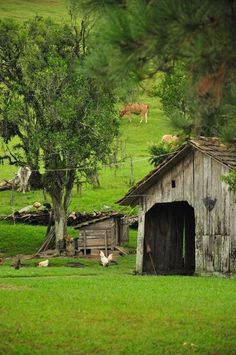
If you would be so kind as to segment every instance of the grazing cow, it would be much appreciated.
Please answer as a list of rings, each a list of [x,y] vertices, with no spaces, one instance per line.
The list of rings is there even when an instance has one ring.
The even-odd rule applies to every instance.
[[[145,119],[146,124],[147,122],[148,106],[147,104],[137,103],[128,103],[120,112],[120,117],[127,116],[129,116],[129,120],[131,121],[131,115],[134,114],[140,115],[141,117],[140,123]]]
[[[165,144],[175,144],[178,140],[178,136],[169,134],[167,135],[163,135],[162,139],[161,140],[162,143]]]
[[[24,167],[20,167],[16,175],[15,182],[16,185],[19,185],[18,191],[25,193],[25,191],[29,191],[30,189],[29,184],[28,184],[31,173],[31,169],[27,166],[22,166]]]

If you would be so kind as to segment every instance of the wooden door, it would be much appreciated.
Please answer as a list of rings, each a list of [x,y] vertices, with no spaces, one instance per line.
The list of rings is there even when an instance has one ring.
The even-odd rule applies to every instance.
[[[174,274],[193,273],[189,270],[195,269],[195,233],[194,210],[187,202],[175,202],[171,203],[165,203],[157,204],[146,214],[145,219],[144,260],[143,271],[148,273],[165,274]]]

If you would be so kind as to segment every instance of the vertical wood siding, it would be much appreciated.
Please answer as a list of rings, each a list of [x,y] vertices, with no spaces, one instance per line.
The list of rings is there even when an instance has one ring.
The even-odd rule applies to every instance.
[[[166,172],[152,187],[147,190],[143,199],[143,208],[140,215],[140,225],[138,235],[138,244],[137,267],[139,272],[141,270],[143,247],[144,233],[144,215],[149,210],[157,203],[165,203],[177,201],[187,201],[194,208],[195,218],[195,222],[196,272],[236,272],[236,198],[235,194],[229,191],[229,186],[222,181],[221,176],[229,171],[229,169],[202,152],[196,149],[192,149],[192,151],[180,161]],[[206,199],[212,203],[213,208],[209,210]],[[173,188],[173,180],[176,184]]]

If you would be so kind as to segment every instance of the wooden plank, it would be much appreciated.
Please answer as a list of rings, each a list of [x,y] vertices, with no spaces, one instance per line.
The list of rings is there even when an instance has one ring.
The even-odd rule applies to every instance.
[[[81,247],[85,247],[90,248],[92,246],[97,246],[97,247],[101,246],[105,247],[106,243],[105,238],[101,239],[86,239],[86,244],[82,242],[78,241],[78,246]],[[108,240],[107,238],[107,246],[109,246],[109,247],[113,245],[112,241],[113,240],[109,238]]]
[[[203,271],[204,267],[203,259],[204,261],[203,252],[203,240],[202,235],[195,235],[195,252],[196,262],[195,269],[196,273],[201,273]]]
[[[170,180],[171,189],[172,201],[183,201],[184,199],[184,178],[183,165],[183,161],[180,161],[176,166],[171,169],[171,182]]]
[[[123,243],[128,241],[129,239],[129,223],[128,218],[124,218],[120,220],[120,243]]]
[[[105,231],[104,239],[105,245],[105,252],[107,256],[108,242],[107,231]]]
[[[229,196],[230,198],[229,189],[229,185],[222,181],[221,183],[222,189],[222,215],[222,223],[223,221],[222,230],[222,235],[230,235],[230,201]],[[228,168],[222,166],[222,175],[223,175],[229,172]]]
[[[183,163],[183,185],[184,183],[183,190],[183,200],[188,202],[192,207],[193,205],[194,187],[193,183],[194,181],[193,176],[194,168],[193,170],[194,159],[193,152],[191,152],[184,158]]]
[[[210,234],[215,236],[221,234],[222,214],[221,206],[222,194],[221,168],[222,170],[222,168],[220,164],[212,159],[212,184],[211,188],[212,192],[211,198],[216,201],[213,209],[210,213],[211,218],[210,229]],[[216,237],[215,242],[218,243]]]
[[[209,235],[205,235],[202,237],[203,241],[203,271],[208,272],[212,272],[213,270],[213,248],[212,237],[211,239]]]
[[[204,199],[203,192],[204,179],[203,170],[203,155],[200,151],[195,151],[194,154],[194,178],[193,182],[194,190],[194,200],[193,204],[195,215],[195,229],[196,235],[200,236],[204,234],[204,225],[205,207],[203,203],[203,197]]]
[[[214,238],[214,244],[213,255],[213,259],[214,271],[219,272],[221,272],[222,269],[221,264],[221,259],[222,241],[222,236],[220,235],[215,235]]]
[[[116,244],[115,249],[117,250],[123,254],[125,255],[129,255],[129,254],[125,249],[120,246],[117,246]]]
[[[162,201],[160,202],[171,202],[172,200],[172,195],[171,178],[171,171],[167,171],[165,175],[163,177],[161,181],[162,197]]]
[[[86,235],[84,230],[83,236],[83,240],[84,250],[86,249]]]
[[[115,224],[115,244],[119,244],[119,228],[120,230],[119,226],[120,222],[121,224],[120,220],[116,219]]]
[[[159,181],[151,187],[146,193],[145,204],[144,208],[145,212],[146,212],[152,208],[156,203],[161,202],[162,202],[163,198],[162,191],[162,185],[161,181]]]
[[[204,154],[203,159],[203,198],[211,198],[212,194],[212,169],[211,163],[212,159]],[[204,203],[203,202],[204,214],[204,235],[210,235],[210,228],[211,218],[210,213],[211,213],[206,207]]]
[[[84,232],[86,236],[91,236],[95,238],[98,237],[103,237],[105,232],[105,230],[83,230],[83,234]],[[111,230],[108,230],[108,235],[111,236]]]
[[[228,235],[226,235],[222,237],[222,241],[221,256],[221,261],[222,267],[221,271],[224,272],[228,272],[231,270],[229,269],[230,261],[229,263],[230,257],[230,236]]]
[[[84,225],[80,227],[81,231],[82,229],[91,230],[97,230],[112,229],[114,224],[114,222],[113,218],[109,218],[111,219],[100,220],[102,221],[97,221],[96,223],[92,223],[87,225]]]
[[[236,273],[236,192],[235,194],[232,190],[230,193],[230,236],[231,240],[230,251],[230,272]]]
[[[144,235],[145,217],[145,212],[140,207],[139,214],[138,235],[137,236],[137,243],[136,262],[136,272],[141,274],[143,270],[143,262],[144,244]]]

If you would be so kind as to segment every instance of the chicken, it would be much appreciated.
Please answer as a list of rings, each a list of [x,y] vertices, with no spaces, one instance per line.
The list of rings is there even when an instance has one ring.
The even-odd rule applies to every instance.
[[[74,220],[78,219],[77,218],[76,213],[74,210],[73,212],[71,212],[69,216],[68,217],[68,218],[72,218]]]
[[[18,257],[14,265],[14,267],[17,271],[18,270],[21,268],[21,261],[19,257]]]
[[[107,258],[105,255],[101,250],[100,252],[101,264],[105,267],[109,266],[109,264],[112,260],[113,254],[109,254],[109,255]]]
[[[49,263],[49,260],[44,260],[46,261],[42,261],[38,263],[38,267],[47,267]]]
[[[41,207],[41,203],[39,202],[35,202],[33,205],[34,208],[39,209]]]
[[[108,258],[109,264],[113,259],[113,254],[109,254]]]

